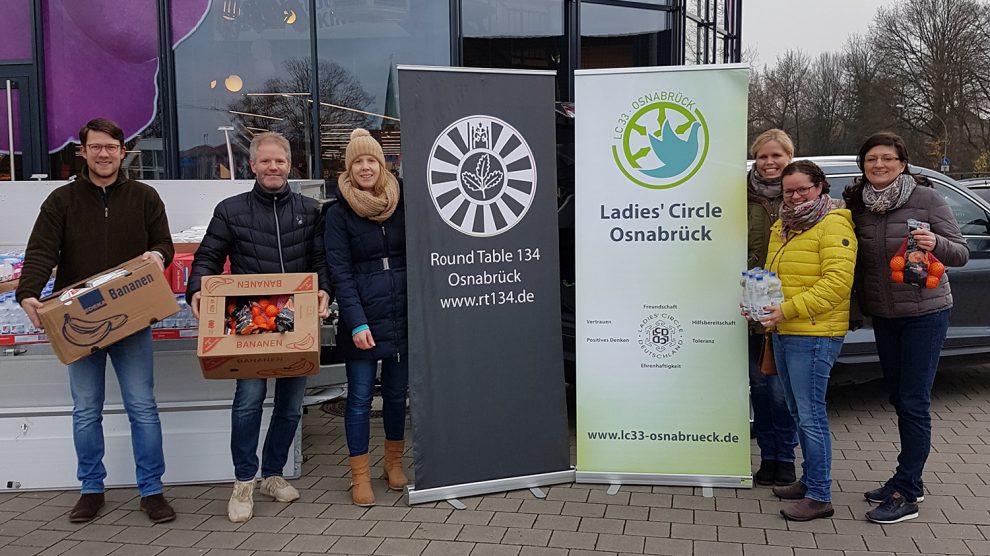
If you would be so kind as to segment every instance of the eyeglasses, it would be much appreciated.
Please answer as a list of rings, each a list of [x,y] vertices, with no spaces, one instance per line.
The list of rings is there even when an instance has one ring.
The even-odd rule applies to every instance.
[[[99,154],[101,150],[105,150],[109,154],[116,154],[120,150],[121,146],[118,144],[88,144],[84,147],[92,154]]]
[[[886,165],[901,160],[899,157],[889,156],[885,156],[881,157],[868,157],[863,160],[866,165],[874,165],[879,161]]]
[[[813,189],[819,185],[817,184],[810,186],[802,187],[790,190],[783,190],[783,195],[785,198],[794,196],[796,194],[803,196],[807,194]]]

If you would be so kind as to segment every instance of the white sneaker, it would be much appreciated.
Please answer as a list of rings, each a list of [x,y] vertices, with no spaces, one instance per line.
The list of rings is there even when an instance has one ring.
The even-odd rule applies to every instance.
[[[261,480],[259,490],[260,492],[271,497],[280,502],[290,502],[299,499],[300,495],[297,489],[292,486],[281,476],[270,476]]]
[[[233,491],[228,504],[228,517],[231,522],[240,523],[248,521],[253,516],[253,493],[255,485],[254,479],[246,482],[234,481]]]

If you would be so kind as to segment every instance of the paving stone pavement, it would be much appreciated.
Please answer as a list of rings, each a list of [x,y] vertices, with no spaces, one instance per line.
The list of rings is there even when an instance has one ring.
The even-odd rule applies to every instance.
[[[709,499],[697,488],[624,485],[616,495],[607,495],[603,485],[576,484],[546,488],[546,500],[535,499],[528,490],[461,499],[468,509],[456,510],[444,502],[407,507],[401,494],[388,491],[383,480],[373,480],[378,506],[365,509],[351,505],[342,419],[312,407],[304,417],[304,476],[292,482],[300,489],[302,499],[290,504],[274,503],[257,493],[256,517],[243,525],[228,522],[225,508],[231,485],[171,486],[166,492],[180,516],[172,523],[152,525],[139,510],[135,489],[108,490],[106,507],[91,524],[70,524],[65,514],[77,498],[77,492],[0,493],[0,555],[211,555],[325,554],[571,556],[622,554],[835,556],[913,554],[990,555],[990,365],[970,365],[966,368],[940,371],[933,398],[933,449],[925,474],[926,496],[919,519],[887,527],[866,522],[863,515],[870,507],[861,494],[889,476],[896,465],[897,436],[894,415],[880,382],[831,388],[828,402],[833,441],[834,518],[806,523],[785,522],[778,514],[781,504],[766,487],[749,490],[717,489]],[[374,421],[372,460],[377,469],[382,454],[380,421]],[[754,464],[760,461],[754,441]]]

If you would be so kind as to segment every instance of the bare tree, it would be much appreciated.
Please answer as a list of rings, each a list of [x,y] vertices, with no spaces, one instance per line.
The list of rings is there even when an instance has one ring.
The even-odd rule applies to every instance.
[[[793,135],[799,155],[855,153],[866,136],[880,130],[892,130],[905,137],[915,162],[937,168],[944,152],[950,156],[954,172],[990,172],[990,2],[986,0],[903,0],[879,10],[866,36],[851,36],[840,53],[824,53],[811,62],[801,51],[789,51],[770,66],[751,70],[749,131],[751,137],[769,127],[780,127]]]
[[[843,55],[835,53],[823,53],[812,63],[804,89],[804,100],[807,114],[806,121],[806,132],[802,134],[802,151],[823,155],[830,154],[840,154],[844,152],[845,125],[849,116],[848,107],[845,102],[844,63]]]
[[[986,82],[980,79],[980,74],[985,72],[987,56],[987,4],[975,0],[904,0],[892,6],[879,9],[871,29],[870,47],[882,62],[882,72],[891,77],[887,96],[889,103],[901,109],[902,119],[911,129],[929,136],[933,158],[941,158],[941,152],[946,152],[948,142],[960,159],[968,153],[960,152],[963,141],[976,148],[981,139],[966,131],[970,116],[979,110],[981,90],[987,90]]]
[[[232,103],[229,108],[234,114],[236,123],[251,131],[268,130],[281,132],[299,152],[292,152],[294,165],[300,175],[305,175],[312,164],[303,164],[311,151],[307,146],[312,141],[311,110],[313,101],[310,95],[298,93],[309,91],[311,72],[309,58],[285,61],[286,76],[267,80],[259,91],[248,93]],[[333,139],[346,139],[346,133],[355,127],[369,127],[373,120],[367,113],[374,98],[364,90],[356,76],[334,62],[321,61],[319,65],[320,103],[319,117],[321,134],[316,140],[322,142],[320,151],[324,154],[342,152],[343,145],[333,143]]]

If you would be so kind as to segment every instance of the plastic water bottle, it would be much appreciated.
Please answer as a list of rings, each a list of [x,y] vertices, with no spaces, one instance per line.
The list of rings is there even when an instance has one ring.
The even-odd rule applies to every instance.
[[[764,276],[761,274],[756,277],[753,293],[754,314],[760,318],[768,316],[770,313],[763,308],[771,303],[768,293],[767,283]]]
[[[757,293],[756,289],[757,279],[763,275],[765,271],[759,267],[755,267],[745,273],[747,274],[744,298],[744,305],[750,316],[750,320],[756,321],[759,320],[759,312],[761,308],[756,299]]]
[[[770,305],[780,305],[784,302],[785,298],[782,291],[782,282],[775,272],[770,272],[766,280],[767,284],[767,291]]]
[[[6,296],[0,296],[0,335],[4,335],[11,334],[12,323],[15,316],[11,309],[7,300]]]
[[[740,301],[740,306],[743,310],[748,312],[748,295],[747,297],[748,290],[747,286],[748,278],[748,272],[744,270],[741,274],[739,281],[739,284],[741,288]]]

